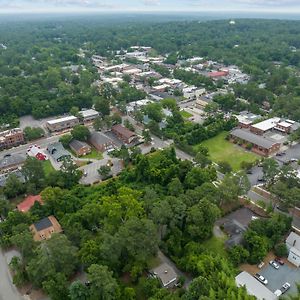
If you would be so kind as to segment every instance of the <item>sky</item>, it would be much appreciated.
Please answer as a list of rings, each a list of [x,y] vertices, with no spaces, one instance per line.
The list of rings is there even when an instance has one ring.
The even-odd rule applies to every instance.
[[[105,12],[148,11],[169,12],[173,11],[178,12],[183,12],[187,11],[191,12],[224,11],[245,11],[249,12],[253,11],[262,12],[275,12],[282,13],[287,12],[300,14],[300,0],[0,0],[0,12],[59,12]]]

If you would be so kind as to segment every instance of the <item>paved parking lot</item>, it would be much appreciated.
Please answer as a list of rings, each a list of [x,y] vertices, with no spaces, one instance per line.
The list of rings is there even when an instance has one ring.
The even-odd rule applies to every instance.
[[[297,290],[296,283],[300,283],[300,269],[295,267],[289,263],[287,263],[284,265],[279,267],[279,269],[277,270],[268,264],[268,265],[258,272],[268,280],[268,282],[267,287],[273,292],[278,289],[280,289],[285,282],[287,282],[291,284],[291,288],[285,294],[285,295],[289,294],[293,294],[297,292]]]

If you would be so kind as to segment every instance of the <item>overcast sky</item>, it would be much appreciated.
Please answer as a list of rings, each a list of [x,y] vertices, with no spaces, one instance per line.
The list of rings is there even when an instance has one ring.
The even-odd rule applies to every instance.
[[[43,11],[47,12],[58,11],[63,12],[80,11],[78,12],[87,11],[160,11],[193,11],[191,12],[200,11],[256,11],[285,12],[300,13],[300,0],[0,0],[0,12],[11,11]]]

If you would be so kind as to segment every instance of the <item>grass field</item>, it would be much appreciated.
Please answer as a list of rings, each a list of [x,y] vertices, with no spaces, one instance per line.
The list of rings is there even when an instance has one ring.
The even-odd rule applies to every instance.
[[[51,160],[47,160],[43,161],[43,168],[46,175],[47,175],[53,171],[54,171],[54,169],[50,161]]]
[[[202,243],[203,248],[209,253],[214,253],[219,255],[223,257],[227,257],[227,254],[224,243],[227,237],[221,238],[213,236],[208,240]]]
[[[249,152],[234,144],[233,144],[225,139],[227,132],[223,132],[215,137],[201,143],[201,145],[206,147],[209,149],[209,153],[210,157],[213,161],[217,163],[221,161],[225,161],[229,163],[234,171],[240,170],[240,165],[242,161],[250,162],[254,162],[259,157],[253,153]],[[198,145],[194,146],[194,148],[197,152]]]
[[[180,115],[181,113],[182,117],[187,118],[189,118],[193,116],[192,114],[184,110],[182,110],[181,112],[180,110]]]
[[[92,148],[92,152],[86,155],[81,157],[81,158],[88,159],[94,159],[99,160],[103,159],[103,155],[102,153],[97,151],[96,149]]]

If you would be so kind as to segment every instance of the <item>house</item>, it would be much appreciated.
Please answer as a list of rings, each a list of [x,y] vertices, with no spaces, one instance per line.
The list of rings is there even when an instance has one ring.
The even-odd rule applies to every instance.
[[[41,198],[41,195],[31,195],[29,196],[28,196],[19,204],[17,206],[18,211],[23,212],[28,212],[35,203],[36,202],[40,202],[38,203],[43,204],[43,202]]]
[[[210,72],[206,75],[209,75],[207,76],[213,79],[217,79],[225,77],[226,77],[229,73],[228,69],[227,71],[216,71]]]
[[[103,152],[114,147],[115,145],[112,139],[110,138],[106,135],[101,132],[92,132],[90,136],[88,142],[98,151]]]
[[[8,174],[0,174],[0,187],[4,187],[6,184],[7,180],[9,177],[9,175],[13,175],[12,174],[16,176],[18,180],[22,183],[25,183],[25,178],[22,172],[18,169],[10,171]]]
[[[246,148],[250,143],[251,147],[251,150],[256,153],[260,155],[267,156],[276,152],[280,149],[281,144],[277,142],[272,141],[262,136],[257,135],[249,131],[241,129],[235,129],[231,131],[231,140],[238,143]]]
[[[67,151],[65,149],[61,143],[59,142],[58,142],[48,145],[47,150],[53,158],[54,160],[58,162],[63,160],[64,159],[68,157],[71,157],[70,153]]]
[[[276,117],[274,117],[255,124],[250,126],[250,131],[258,135],[262,135],[266,132],[276,127],[279,122],[280,122],[280,118]]]
[[[245,271],[244,271],[235,277],[235,280],[237,287],[243,287],[243,285],[246,289],[248,294],[251,295],[255,296],[258,300],[273,300],[277,299],[277,296],[272,292],[264,285],[255,278],[252,275]]]
[[[29,227],[31,232],[33,233],[33,239],[36,241],[40,241],[50,239],[53,233],[60,233],[63,231],[60,225],[57,220],[54,216],[51,216],[44,218],[33,224]]]
[[[99,116],[99,112],[95,111],[97,110],[91,109],[87,109],[89,110],[82,110],[78,113],[82,116],[83,122],[88,122],[92,121],[98,117]]]
[[[288,258],[288,262],[289,261],[298,267],[300,266],[300,236],[294,232],[291,232],[289,236],[287,237],[286,241],[286,245],[289,252]]]
[[[171,288],[175,286],[178,281],[178,277],[176,273],[172,267],[168,264],[167,263],[163,263],[157,267],[153,269],[151,273],[160,280],[161,283],[164,288]]]
[[[112,127],[112,131],[118,138],[119,139],[123,141],[124,143],[129,144],[133,142],[133,141],[137,139],[137,135],[133,132],[128,129],[120,124],[117,124]]]
[[[91,152],[91,148],[87,143],[74,139],[70,142],[69,147],[75,152],[77,156],[82,156],[86,155]]]
[[[8,154],[4,156],[4,158],[0,160],[0,173],[6,173],[11,172],[14,170],[16,170],[21,167],[24,163],[26,159],[26,157],[21,155],[15,154]]]
[[[73,116],[66,116],[68,117],[58,118],[60,119],[51,120],[47,121],[46,126],[50,132],[54,132],[61,131],[66,129],[73,128],[74,126],[79,124],[79,121],[77,117]]]
[[[13,128],[15,129],[8,130],[1,132],[0,133],[0,150],[4,149],[8,149],[12,147],[20,145],[24,143],[24,136],[23,131],[19,128]]]

